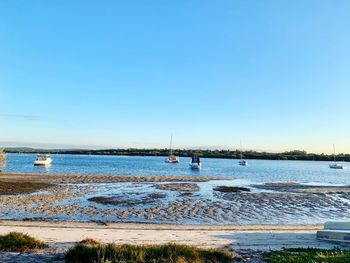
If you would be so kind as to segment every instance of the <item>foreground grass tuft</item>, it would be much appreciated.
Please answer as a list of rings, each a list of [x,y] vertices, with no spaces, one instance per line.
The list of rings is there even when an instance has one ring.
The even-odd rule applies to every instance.
[[[222,250],[208,249],[202,249],[185,245],[179,245],[171,243],[164,245],[144,245],[140,246],[132,245],[119,245],[111,244],[94,246],[94,247],[78,243],[66,253],[65,259],[67,263],[73,262],[77,263],[102,262],[113,262],[144,263],[150,262],[155,263],[167,262],[180,263],[226,263],[233,262],[233,256],[229,253]]]
[[[266,259],[269,263],[296,263],[303,262],[307,263],[309,262],[316,263],[327,262],[331,263],[350,262],[350,250],[333,249],[329,250],[324,249],[306,248],[289,248],[282,251],[274,251],[267,254]]]
[[[15,232],[11,232],[8,234],[4,235],[0,235],[0,250],[3,251],[9,251],[13,252],[31,250],[40,249],[48,247],[49,246],[45,243],[40,241],[26,234]]]
[[[94,240],[96,239],[89,238],[85,238],[85,239],[77,243],[82,244],[90,247],[94,247],[102,244],[101,243],[101,242]]]

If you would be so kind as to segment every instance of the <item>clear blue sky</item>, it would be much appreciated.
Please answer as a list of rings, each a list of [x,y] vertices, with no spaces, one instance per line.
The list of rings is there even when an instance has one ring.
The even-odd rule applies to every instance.
[[[174,133],[174,147],[212,146],[235,148],[243,140],[243,148],[275,151],[299,149],[316,152],[331,152],[333,142],[337,145],[338,152],[350,152],[350,71],[350,1],[295,0],[287,1],[185,0],[133,1],[5,0],[0,2],[0,141],[2,145],[27,145],[133,147],[168,147],[170,133]]]

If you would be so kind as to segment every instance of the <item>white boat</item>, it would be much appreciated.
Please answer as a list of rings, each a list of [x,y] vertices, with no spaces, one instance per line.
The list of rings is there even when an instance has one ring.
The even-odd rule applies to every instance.
[[[336,162],[335,151],[335,146],[333,143],[333,147],[334,153],[333,152],[334,159],[334,163],[329,165],[329,168],[336,169],[347,169],[347,166],[345,164],[339,163]]]
[[[242,143],[240,141],[240,149],[241,147],[240,154],[240,161],[237,163],[242,166],[247,166],[248,164],[248,162],[247,161],[243,159],[242,147]]]
[[[339,242],[343,243],[350,244],[350,222],[326,222],[324,225],[324,229],[319,231],[317,231],[317,239],[319,239],[332,242]]]
[[[197,170],[201,169],[201,167],[200,158],[198,156],[194,155],[191,160],[190,167],[193,169],[197,169]]]
[[[347,166],[345,164],[335,163],[334,164],[330,164],[329,167],[333,169],[347,169]]]
[[[51,164],[52,160],[50,156],[51,155],[45,154],[38,154],[36,160],[34,161],[34,165],[37,166],[46,166]]]
[[[179,157],[174,155],[173,153],[172,146],[172,134],[171,136],[170,145],[168,158],[165,161],[169,163],[178,163],[180,162]]]
[[[179,163],[180,161],[178,156],[173,155],[169,155],[166,161],[166,162],[171,163]]]

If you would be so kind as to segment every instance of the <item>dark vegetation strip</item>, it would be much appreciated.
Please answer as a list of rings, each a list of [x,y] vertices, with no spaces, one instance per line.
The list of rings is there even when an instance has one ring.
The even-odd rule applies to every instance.
[[[66,263],[75,263],[112,262],[144,263],[148,262],[157,263],[169,262],[194,263],[223,263],[234,262],[233,260],[234,256],[230,253],[222,250],[214,249],[203,249],[185,245],[170,244],[162,245],[120,245],[110,244],[104,245],[98,244],[94,245],[90,245],[83,242],[77,244],[66,253],[65,257]]]
[[[267,262],[272,263],[298,263],[302,262],[305,263],[319,263],[324,262],[337,263],[350,262],[350,250],[333,249],[329,250],[324,249],[306,248],[288,248],[290,249],[285,249],[281,251],[274,251],[267,254],[266,257]]]
[[[0,181],[0,191],[0,195],[8,195],[27,194],[32,193],[37,191],[47,189],[53,186],[52,184],[47,183],[43,183],[23,182],[12,182]],[[0,180],[1,180],[1,174],[0,176]]]
[[[218,186],[214,188],[213,189],[213,190],[223,192],[242,192],[242,191],[246,192],[250,192],[250,189],[245,187],[238,187],[222,186]]]
[[[92,155],[113,155],[136,156],[168,156],[168,149],[115,149],[93,150],[66,150],[62,149],[52,150],[43,149],[21,148],[6,148],[4,152],[11,153],[36,153],[59,154],[69,154]],[[296,150],[280,153],[274,153],[251,151],[243,151],[243,158],[248,159],[280,160],[304,160],[327,161],[333,161],[333,155],[309,153],[303,151]],[[240,159],[240,151],[236,150],[235,151],[227,150],[196,150],[176,149],[173,154],[183,157],[189,157],[195,154],[200,157],[207,158]],[[345,154],[341,153],[336,156],[337,161],[350,161],[350,154]]]
[[[107,196],[99,196],[88,198],[88,201],[94,201],[92,202],[100,203],[106,205],[122,205],[127,206],[134,205],[147,204],[152,203],[156,201],[156,199],[164,198],[167,196],[164,194],[158,194],[154,193],[138,199],[128,199],[122,196],[123,195]]]

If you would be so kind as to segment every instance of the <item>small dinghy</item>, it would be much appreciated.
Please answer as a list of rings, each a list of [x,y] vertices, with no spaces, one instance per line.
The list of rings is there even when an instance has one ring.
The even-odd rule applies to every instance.
[[[239,161],[239,165],[243,166],[247,166],[248,164],[249,163],[245,160],[240,159],[242,160]]]
[[[197,169],[197,170],[201,169],[200,157],[199,159],[199,157],[195,155],[195,156],[192,157],[190,165],[191,169]]]
[[[350,244],[350,222],[326,222],[324,225],[324,230],[317,231],[317,239],[335,242],[339,242],[343,243]]]

